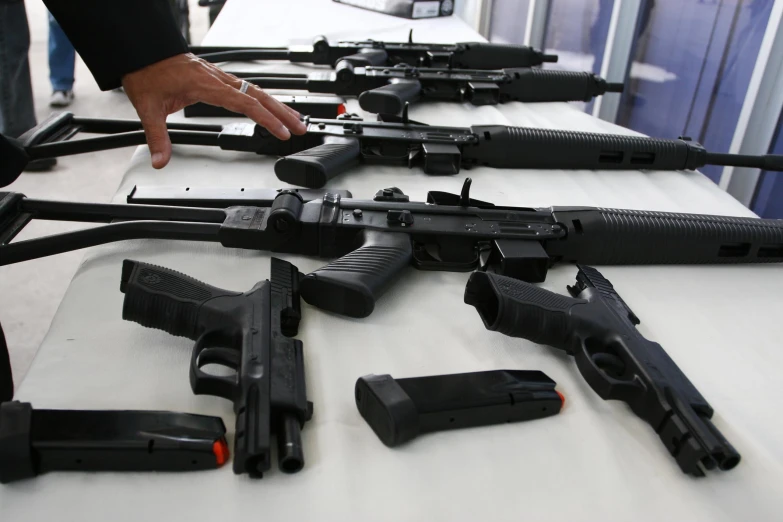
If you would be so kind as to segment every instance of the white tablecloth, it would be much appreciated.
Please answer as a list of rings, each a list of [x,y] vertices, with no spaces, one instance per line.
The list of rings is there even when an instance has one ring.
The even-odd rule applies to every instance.
[[[0,488],[0,521],[273,520],[704,520],[781,520],[783,464],[783,419],[777,414],[781,385],[783,323],[780,319],[783,272],[779,266],[667,267],[605,267],[601,269],[642,321],[640,332],[661,343],[715,409],[714,423],[743,455],[738,468],[699,480],[683,475],[653,430],[623,404],[604,402],[590,389],[569,357],[553,349],[486,331],[474,309],[461,301],[468,274],[406,271],[367,319],[353,320],[326,313],[304,304],[300,339],[304,342],[308,394],[316,413],[303,432],[307,466],[297,475],[284,475],[275,468],[260,481],[233,475],[229,464],[221,470],[189,473],[53,473]],[[17,397],[39,408],[175,410],[223,416],[233,437],[234,414],[228,400],[191,394],[187,369],[192,342],[121,320],[120,269],[126,257],[167,266],[223,288],[242,290],[269,276],[269,253],[226,249],[218,245],[155,240],[135,240],[88,250]],[[500,369],[540,369],[556,381],[567,402],[558,416],[542,420],[426,435],[396,450],[385,447],[357,413],[352,393],[357,377],[370,373],[407,377]],[[515,171],[481,168],[471,171],[474,198],[515,206],[582,205],[749,216],[750,212],[700,174],[655,172]],[[231,0],[207,38],[206,44],[280,45],[321,32],[332,38],[404,39],[411,25],[420,41],[473,41],[479,37],[457,18],[410,22],[321,1],[260,2]],[[161,172],[151,170],[147,148],[138,150],[114,200],[120,203],[134,185],[279,187],[272,168],[274,159],[199,147],[177,146],[171,165]],[[411,118],[434,124],[462,125],[490,123],[629,133],[562,104],[514,104],[495,107],[425,103],[411,109]],[[380,188],[396,185],[418,201],[430,190],[459,191],[463,176],[431,177],[414,168],[362,167],[331,182],[330,187],[350,189],[357,198],[369,198]],[[576,274],[573,265],[552,269],[543,287],[563,293]],[[318,268],[324,261],[283,255],[305,272]]]

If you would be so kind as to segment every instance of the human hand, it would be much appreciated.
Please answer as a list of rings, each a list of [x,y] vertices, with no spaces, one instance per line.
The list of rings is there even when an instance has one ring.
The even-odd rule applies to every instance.
[[[122,83],[126,93],[139,115],[151,154],[152,166],[158,170],[167,165],[171,157],[171,142],[167,133],[166,119],[168,115],[197,102],[203,102],[243,114],[270,131],[273,135],[282,140],[288,140],[292,133],[299,135],[306,133],[306,126],[300,121],[298,112],[281,103],[257,87],[250,85],[246,93],[239,92],[243,81],[192,54],[188,53],[174,56],[123,76]]]

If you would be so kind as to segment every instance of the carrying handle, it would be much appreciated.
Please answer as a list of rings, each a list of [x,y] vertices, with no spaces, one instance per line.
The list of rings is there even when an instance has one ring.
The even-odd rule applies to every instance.
[[[394,79],[387,85],[363,92],[358,99],[361,108],[367,112],[381,114],[400,114],[404,108],[406,102],[412,103],[419,99],[421,91],[421,85],[418,80],[400,79]]]
[[[363,242],[359,248],[324,267],[304,277],[300,284],[301,297],[309,304],[331,312],[358,318],[369,316],[373,311],[376,301],[404,268],[410,263],[412,256],[412,246],[409,236],[403,233],[366,230],[361,235]]]

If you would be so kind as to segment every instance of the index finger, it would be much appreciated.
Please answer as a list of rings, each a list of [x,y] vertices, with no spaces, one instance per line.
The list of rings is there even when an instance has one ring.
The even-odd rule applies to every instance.
[[[273,135],[282,140],[290,139],[290,133],[284,124],[273,114],[261,105],[259,101],[253,97],[239,91],[222,82],[217,82],[216,86],[210,86],[210,88],[203,88],[198,94],[198,99],[212,105],[223,107],[233,112],[244,114],[256,123],[269,130]]]
[[[293,109],[282,103],[258,87],[248,82],[249,84],[246,94],[253,97],[283,123],[293,134],[304,134],[306,131],[306,125],[300,119],[301,115]],[[243,82],[244,81],[219,69],[218,75],[229,85],[237,89],[241,88]]]

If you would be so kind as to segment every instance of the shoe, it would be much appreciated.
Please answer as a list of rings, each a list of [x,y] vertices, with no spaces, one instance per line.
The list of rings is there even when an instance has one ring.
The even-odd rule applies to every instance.
[[[40,159],[36,159],[32,160],[25,166],[24,171],[33,172],[41,172],[48,171],[52,169],[56,166],[57,162],[57,158],[44,158]]]
[[[74,94],[72,90],[68,90],[66,91],[54,91],[51,96],[49,105],[52,107],[61,107],[59,108],[70,106],[74,99]]]

